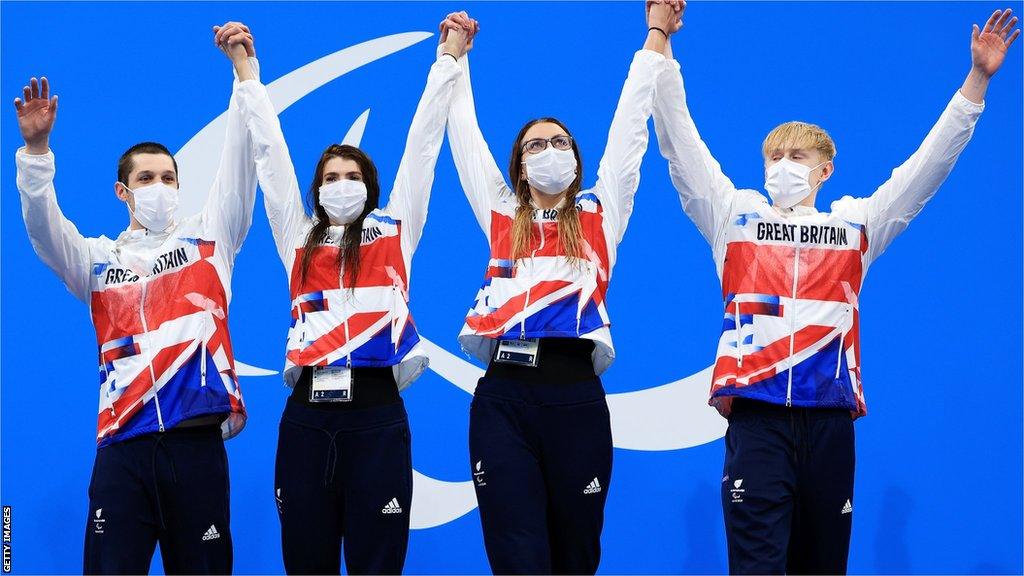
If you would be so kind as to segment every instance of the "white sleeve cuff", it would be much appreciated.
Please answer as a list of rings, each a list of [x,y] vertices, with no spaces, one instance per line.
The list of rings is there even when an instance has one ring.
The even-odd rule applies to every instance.
[[[955,93],[949,105],[968,115],[975,116],[980,115],[985,107],[984,101],[981,103],[975,103],[966,98],[958,89]]]

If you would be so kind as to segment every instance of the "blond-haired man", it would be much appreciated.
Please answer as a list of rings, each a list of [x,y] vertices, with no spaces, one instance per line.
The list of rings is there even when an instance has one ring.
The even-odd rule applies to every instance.
[[[671,177],[686,212],[712,247],[725,301],[724,320],[713,377],[710,403],[729,419],[722,491],[731,573],[846,573],[853,505],[854,451],[853,419],[866,414],[860,371],[858,296],[866,269],[921,210],[949,174],[973,132],[988,84],[1020,30],[1013,31],[1017,20],[1008,10],[994,12],[983,29],[973,28],[971,48],[973,68],[919,148],[883,185],[867,198],[844,197],[832,204],[830,213],[815,209],[816,193],[834,172],[835,144],[820,126],[792,121],[774,129],[763,142],[766,197],[754,190],[737,190],[701,140],[687,109],[681,73],[668,48],[666,67],[659,76],[653,114],[661,152],[669,162]]]

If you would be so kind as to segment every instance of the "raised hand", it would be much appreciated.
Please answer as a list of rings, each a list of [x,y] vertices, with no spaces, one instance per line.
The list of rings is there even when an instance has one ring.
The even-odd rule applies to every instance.
[[[462,54],[468,53],[472,49],[474,37],[479,31],[479,22],[469,17],[467,13],[463,11],[450,13],[439,25],[440,35],[439,43],[444,44],[449,40],[449,30],[461,30],[465,33],[466,37],[465,47],[461,54],[453,54],[460,58]]]
[[[656,28],[665,32],[666,36],[670,35],[678,31],[682,26],[682,15],[685,8],[685,1],[681,0],[649,0],[645,5],[647,20],[647,24],[649,28]]]
[[[14,101],[20,130],[26,145],[26,149],[29,154],[45,154],[49,149],[49,137],[55,122],[58,102],[56,94],[50,98],[48,81],[46,77],[42,77],[40,82],[35,78],[30,78],[30,85],[23,87],[24,100],[17,97]]]
[[[248,27],[240,22],[228,22],[221,26],[214,26],[214,44],[224,52],[232,62],[235,72],[240,82],[256,79],[248,62],[248,57],[255,57],[254,39]]]
[[[971,48],[973,68],[985,76],[990,77],[996,73],[1003,63],[1008,49],[1020,34],[1020,29],[1012,30],[1019,19],[1015,16],[1011,18],[1011,10],[1007,9],[1003,11],[997,10],[990,16],[983,29],[979,30],[978,24],[973,25]]]
[[[662,4],[666,4],[672,7],[675,13],[675,19],[668,28],[664,28],[665,32],[669,35],[673,34],[679,31],[683,27],[682,19],[686,4],[685,0],[647,0],[645,4],[645,9],[649,28],[656,25],[650,23],[651,19],[650,13],[652,5]],[[661,26],[656,27],[661,28]]]
[[[255,56],[254,39],[249,28],[241,22],[226,22],[223,26],[214,26],[214,44],[224,52],[233,62],[242,59]]]
[[[452,55],[457,59],[461,58],[468,50],[468,34],[461,28],[453,28],[448,31],[446,39],[443,45],[444,47],[443,51]]]

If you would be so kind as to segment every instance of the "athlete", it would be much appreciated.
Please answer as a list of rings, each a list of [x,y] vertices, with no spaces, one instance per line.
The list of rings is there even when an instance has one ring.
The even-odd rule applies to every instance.
[[[627,226],[639,180],[640,164],[648,142],[647,122],[652,110],[656,75],[664,65],[662,51],[668,36],[679,29],[678,5],[669,2],[649,9],[647,41],[634,57],[610,129],[595,187],[582,191],[582,164],[578,147],[564,123],[550,117],[527,122],[513,142],[507,184],[493,158],[477,124],[465,57],[449,117],[449,140],[460,180],[476,217],[489,242],[491,255],[484,281],[459,337],[463,349],[488,365],[476,389],[470,412],[470,458],[489,562],[494,573],[556,573],[593,574],[598,569],[604,506],[610,484],[612,443],[608,408],[599,376],[615,359],[605,301],[618,244]],[[451,14],[441,28],[477,26],[465,13]]]
[[[866,269],[921,210],[949,174],[974,131],[988,85],[1020,31],[1013,29],[1017,19],[1008,10],[994,12],[982,30],[974,25],[971,46],[973,68],[919,148],[870,197],[844,197],[833,203],[829,213],[815,209],[816,194],[834,172],[835,144],[820,127],[800,122],[783,123],[769,133],[762,147],[767,198],[755,190],[737,190],[701,140],[688,111],[679,67],[666,43],[666,64],[658,77],[654,118],[659,143],[684,210],[711,245],[724,297],[724,320],[713,376],[710,403],[729,419],[721,492],[731,573],[846,573],[853,506],[854,454],[853,420],[866,414],[860,369],[858,298]]]
[[[85,538],[84,573],[147,573],[158,541],[166,573],[219,574],[232,572],[232,548],[229,521],[229,482],[224,440],[240,433],[247,416],[234,369],[227,319],[232,265],[250,226],[256,187],[255,170],[244,127],[243,102],[252,96],[258,70],[252,37],[244,25],[232,22],[215,28],[237,76],[228,110],[226,138],[216,179],[202,213],[175,221],[179,195],[177,165],[167,148],[151,141],[130,147],[118,161],[115,193],[127,206],[129,227],[115,239],[83,237],[59,209],[54,186],[55,162],[49,143],[59,104],[46,79],[32,79],[15,105],[25,146],[16,153],[17,180],[26,228],[36,253],[90,309],[97,336],[100,376],[97,451],[89,492],[90,502]]]
[[[407,416],[400,394],[429,364],[409,311],[410,266],[426,220],[429,197],[453,89],[461,72],[457,60],[465,54],[467,35],[458,30],[448,35],[432,68],[409,130],[405,149],[387,205],[381,208],[378,172],[368,155],[355,146],[332,144],[320,155],[307,196],[313,215],[305,213],[298,182],[278,118],[263,87],[259,87],[249,126],[260,185],[276,245],[290,282],[291,322],[283,377],[292,390],[280,422],[274,491],[281,523],[284,564],[289,574],[339,574],[342,548],[348,573],[401,573],[408,541],[412,485],[410,435]]]

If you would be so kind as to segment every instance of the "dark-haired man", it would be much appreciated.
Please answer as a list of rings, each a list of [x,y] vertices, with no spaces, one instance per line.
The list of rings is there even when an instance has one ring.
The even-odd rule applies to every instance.
[[[234,368],[227,322],[232,263],[250,227],[256,186],[255,169],[244,126],[244,105],[258,72],[251,35],[245,25],[230,23],[215,29],[215,42],[229,55],[238,78],[229,107],[226,138],[217,178],[202,213],[176,221],[178,174],[174,158],[163,145],[148,142],[133,146],[119,159],[115,194],[126,204],[130,226],[115,239],[83,237],[61,211],[56,200],[54,156],[48,146],[57,111],[57,96],[50,98],[47,78],[32,79],[15,105],[25,147],[16,152],[17,180],[28,235],[37,254],[64,282],[70,291],[89,306],[97,335],[100,381],[96,461],[89,490],[90,508],[86,529],[84,573],[146,573],[158,541],[166,573],[230,573],[232,564],[227,463],[223,440],[239,433],[247,418]]]

